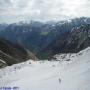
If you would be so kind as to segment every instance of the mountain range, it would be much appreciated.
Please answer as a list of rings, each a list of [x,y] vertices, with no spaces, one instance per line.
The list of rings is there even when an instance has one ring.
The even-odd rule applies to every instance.
[[[52,56],[58,53],[74,53],[78,52],[83,49],[88,48],[86,47],[90,46],[90,18],[84,17],[80,17],[82,18],[75,18],[70,20],[62,21],[55,21],[45,22],[31,21],[28,23],[21,22],[17,23],[9,24],[0,24],[0,41],[3,42],[4,40],[4,44],[5,45],[0,44],[0,47],[3,46],[5,46],[4,49],[5,47],[5,54],[8,51],[9,56],[10,55],[16,58],[14,59],[18,61],[20,60],[23,61],[23,57],[26,61],[28,57],[27,56],[30,55],[31,57],[28,58],[30,58],[33,56],[33,59],[37,59],[35,58],[42,59],[47,59],[54,57]],[[10,49],[8,50],[8,43]],[[3,41],[2,39],[3,37],[4,39]],[[14,49],[12,48],[11,47],[14,47]],[[2,50],[2,48],[1,48],[1,52]],[[2,56],[1,59],[3,59]],[[7,43],[5,42],[9,42]]]
[[[82,25],[74,29],[69,32],[64,33],[64,34],[57,39],[53,41],[49,46],[48,44],[48,47],[43,50],[42,52],[43,54],[43,52],[48,54],[49,57],[51,55],[52,56],[59,53],[76,53],[88,47],[89,45],[90,47],[90,24],[86,24],[88,25]]]

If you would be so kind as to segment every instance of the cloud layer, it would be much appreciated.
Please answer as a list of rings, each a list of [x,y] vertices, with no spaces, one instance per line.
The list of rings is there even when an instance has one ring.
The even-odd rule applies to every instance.
[[[77,17],[86,16],[90,16],[90,0],[1,0],[0,3],[0,20],[1,24],[3,22],[14,22],[22,20],[40,20],[44,21],[51,20],[59,20],[69,18]]]

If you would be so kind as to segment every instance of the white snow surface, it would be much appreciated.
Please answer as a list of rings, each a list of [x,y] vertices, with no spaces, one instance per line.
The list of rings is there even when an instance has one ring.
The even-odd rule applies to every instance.
[[[17,87],[19,88],[15,90],[90,90],[90,47],[86,48],[88,49],[83,50],[76,54],[69,54],[55,55],[56,58],[57,56],[58,61],[47,61],[49,60],[41,61],[37,61],[29,60],[29,61],[18,64],[17,64],[10,66],[7,67],[0,70],[0,87]],[[62,58],[63,57],[65,58]]]

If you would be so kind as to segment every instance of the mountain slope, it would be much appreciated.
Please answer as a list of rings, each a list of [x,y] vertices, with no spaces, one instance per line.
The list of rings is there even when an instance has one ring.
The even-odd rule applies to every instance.
[[[7,66],[7,63],[3,60],[0,59],[0,68],[3,68]]]
[[[66,54],[66,55],[62,62],[61,56],[64,56],[62,55],[58,55],[56,56],[58,61],[35,61],[35,62],[31,60],[23,63],[14,65],[0,70],[0,87],[6,87],[10,86],[11,88],[15,87],[20,90],[52,90],[84,90],[90,90],[90,47],[84,50],[79,52],[80,53],[76,53],[69,55],[71,54]],[[71,60],[69,61],[65,60],[68,59],[67,58]]]
[[[44,23],[36,21],[32,21],[29,23],[20,23],[16,24],[18,23],[11,24],[7,26],[5,25],[5,27],[1,27],[0,30],[0,37],[1,37],[5,38],[13,43],[18,44],[34,53],[36,55],[37,55],[38,58],[44,58],[44,60],[46,55],[41,55],[42,53],[41,51],[45,52],[44,51],[50,44],[50,47],[52,43],[56,41],[55,40],[57,41],[58,38],[65,38],[69,32],[72,32],[70,31],[74,28],[76,28],[82,25],[90,24],[90,18],[87,18],[84,17],[80,18],[75,18],[68,21],[66,20],[67,21],[52,22],[53,21]],[[65,35],[65,37],[62,36]],[[0,25],[3,26],[4,26],[4,25]],[[47,54],[46,52],[45,54]]]
[[[65,33],[61,36],[55,40],[43,51],[41,51],[47,53],[48,56],[52,55],[50,56],[52,56],[58,53],[72,53],[79,52],[79,51],[84,49],[88,47],[89,45],[90,47],[90,24],[86,24],[88,25],[82,25],[76,28],[71,30],[71,32]]]
[[[7,63],[9,65],[10,65],[24,61],[27,61],[25,60],[32,58],[30,59],[35,59],[36,57],[32,54],[28,52],[26,52],[28,51],[24,49],[24,48],[17,44],[16,46],[16,44],[12,44],[12,43],[4,39],[0,38],[0,59],[1,59]]]

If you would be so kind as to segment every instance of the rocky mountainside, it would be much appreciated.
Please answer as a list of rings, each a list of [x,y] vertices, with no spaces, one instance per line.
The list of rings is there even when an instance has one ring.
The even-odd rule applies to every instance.
[[[51,55],[52,56],[58,53],[76,53],[84,49],[89,46],[90,46],[90,24],[86,24],[88,25],[82,25],[79,27],[72,29],[71,32],[67,33],[64,34],[54,41],[43,51],[41,52],[44,52],[48,54],[49,57]]]
[[[1,66],[0,64],[1,67],[5,62],[5,64],[10,65],[17,63],[19,63],[27,60],[31,58],[31,59],[35,59],[37,58],[33,55],[35,54],[33,54],[30,52],[29,52],[19,45],[17,44],[13,44],[10,42],[4,39],[0,38],[0,60],[1,58],[0,62]]]
[[[59,40],[62,40],[60,41],[59,41],[60,43],[57,43],[57,45],[56,50],[50,49],[53,50],[52,53],[52,54],[56,53],[60,50],[61,52],[61,48],[65,47],[62,44],[64,44],[63,41],[68,35],[71,31],[73,29],[78,29],[76,28],[82,25],[85,25],[90,24],[90,18],[87,18],[83,17],[81,18],[77,18],[70,20],[55,22],[48,22],[44,23],[36,21],[32,21],[29,23],[23,23],[23,22],[11,24],[9,25],[5,25],[5,28],[4,25],[0,25],[1,26],[0,31],[0,36],[1,38],[5,38],[11,42],[15,44],[17,44],[25,48],[29,51],[33,52],[38,58],[43,59],[47,58],[48,56],[46,52],[49,48],[47,48],[51,46],[52,49],[54,42],[59,42],[58,41],[59,38],[63,38]],[[59,44],[60,44],[62,45],[60,49],[60,46],[58,47]],[[59,50],[57,49],[59,48]],[[50,55],[51,56],[51,52]]]

